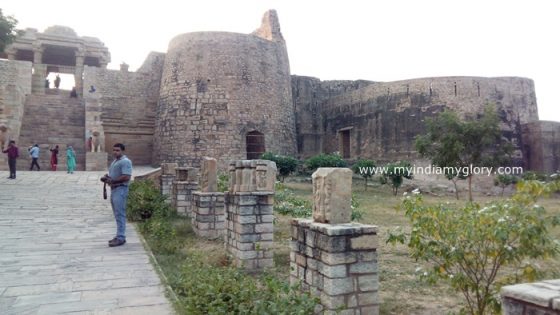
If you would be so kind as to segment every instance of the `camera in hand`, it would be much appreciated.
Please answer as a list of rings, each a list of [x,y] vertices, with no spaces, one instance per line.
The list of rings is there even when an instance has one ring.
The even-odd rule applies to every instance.
[[[111,179],[108,175],[104,175],[104,176],[100,178],[100,180],[101,182],[109,184]]]

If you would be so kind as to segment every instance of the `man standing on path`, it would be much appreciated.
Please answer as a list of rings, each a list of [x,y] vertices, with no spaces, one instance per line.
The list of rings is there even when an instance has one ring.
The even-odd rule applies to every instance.
[[[128,185],[132,174],[132,163],[123,153],[125,150],[125,145],[118,143],[113,146],[113,155],[115,159],[111,164],[109,168],[109,173],[102,177],[101,181],[111,186],[111,203],[117,226],[117,234],[109,243],[110,247],[120,246],[126,243],[125,231],[126,229],[126,205],[129,189]]]
[[[15,141],[11,140],[8,145],[7,149],[2,151],[3,153],[7,153],[8,157],[8,161],[10,173],[9,179],[16,179],[16,160],[19,156],[19,151],[15,144]]]
[[[37,161],[38,161],[40,150],[37,143],[30,149],[29,153],[32,159],[32,163],[30,167],[30,171],[32,171],[33,170],[35,165],[37,166],[38,170],[39,171],[40,171],[40,167]]]

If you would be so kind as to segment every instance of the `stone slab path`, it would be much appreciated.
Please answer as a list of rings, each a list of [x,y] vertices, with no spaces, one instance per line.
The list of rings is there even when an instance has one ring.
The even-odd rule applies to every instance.
[[[116,227],[109,201],[102,198],[102,186],[99,179],[105,172],[76,172],[70,175],[63,172],[19,172],[16,180],[7,179],[9,173],[3,170],[0,174],[0,314],[173,314],[172,305],[165,295],[165,291],[133,226],[127,224],[127,243],[122,247],[108,248],[107,241],[115,235]]]

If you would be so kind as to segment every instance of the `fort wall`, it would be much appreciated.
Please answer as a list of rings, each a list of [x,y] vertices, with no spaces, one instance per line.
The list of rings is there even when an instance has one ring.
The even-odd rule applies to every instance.
[[[316,140],[321,143],[323,152],[342,152],[347,147],[346,157],[351,159],[366,158],[382,160],[414,159],[418,157],[414,147],[414,137],[419,134],[423,134],[425,130],[425,119],[435,116],[446,108],[456,111],[462,117],[476,117],[481,114],[487,104],[492,103],[497,107],[504,136],[516,146],[516,151],[514,156],[515,164],[522,164],[523,156],[520,145],[521,141],[521,124],[538,120],[536,99],[533,81],[525,78],[509,77],[492,78],[474,77],[443,77],[416,79],[392,82],[376,82],[360,88],[329,97],[318,106],[320,117],[315,130]],[[302,111],[309,116],[308,109],[295,109],[299,116]]]
[[[222,168],[231,160],[248,158],[248,135],[253,134],[261,137],[261,149],[281,154],[296,155],[296,139],[289,64],[286,48],[277,31],[269,29],[259,32],[275,40],[264,39],[259,36],[221,32],[211,32],[189,33],[177,36],[170,43],[164,66],[160,94],[155,142],[155,163],[176,162],[198,167],[203,156],[215,157]]]
[[[7,148],[8,140],[15,140],[18,146],[24,112],[24,107],[26,96],[31,93],[31,84],[32,66],[31,62],[7,60],[0,60],[0,144]],[[7,169],[6,154],[1,154],[0,159],[0,170]]]
[[[156,113],[162,70],[165,54],[152,52],[141,67],[135,72],[129,72],[126,66],[119,70],[111,70],[95,67],[84,67],[84,97],[86,109],[86,136],[92,136],[95,132],[99,133],[99,139],[103,149],[110,154],[113,143],[123,143],[126,147],[126,153],[136,165],[148,164],[152,163],[153,138]],[[88,92],[92,85],[96,92]]]

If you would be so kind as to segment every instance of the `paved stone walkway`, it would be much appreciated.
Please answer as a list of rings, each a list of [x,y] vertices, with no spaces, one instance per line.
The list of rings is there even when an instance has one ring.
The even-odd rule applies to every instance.
[[[64,172],[19,172],[16,180],[7,180],[8,172],[0,170],[0,314],[170,314],[174,312],[164,293],[164,289],[132,225],[127,225],[127,243],[122,247],[109,248],[106,242],[114,236],[116,227],[109,201],[102,198],[102,187],[99,180],[104,172],[77,172],[71,175]]]

